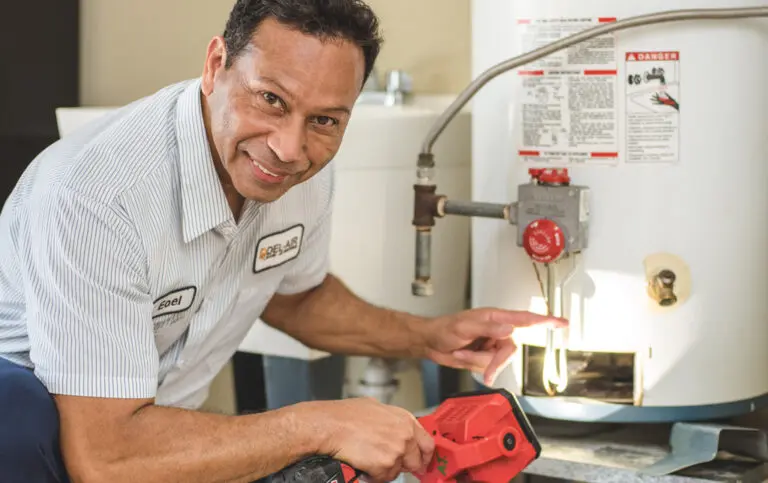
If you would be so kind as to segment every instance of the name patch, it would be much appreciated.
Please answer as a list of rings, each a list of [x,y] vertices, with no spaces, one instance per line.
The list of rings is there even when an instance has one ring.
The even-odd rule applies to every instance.
[[[196,295],[196,287],[191,286],[176,290],[162,296],[155,301],[152,316],[153,318],[169,314],[178,313],[187,310],[191,307]]]
[[[254,274],[266,270],[281,265],[297,257],[300,252],[303,239],[304,226],[300,224],[284,230],[264,237],[257,243],[253,267]]]

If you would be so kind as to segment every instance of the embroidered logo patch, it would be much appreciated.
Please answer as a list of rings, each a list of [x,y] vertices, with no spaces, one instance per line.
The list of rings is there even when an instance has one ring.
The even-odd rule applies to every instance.
[[[187,310],[191,307],[196,295],[196,287],[192,286],[178,289],[168,293],[155,300],[152,317],[153,318],[169,314],[178,313]]]
[[[299,224],[285,230],[265,236],[257,243],[253,267],[254,274],[266,270],[281,265],[297,257],[300,252],[303,239],[304,226]]]

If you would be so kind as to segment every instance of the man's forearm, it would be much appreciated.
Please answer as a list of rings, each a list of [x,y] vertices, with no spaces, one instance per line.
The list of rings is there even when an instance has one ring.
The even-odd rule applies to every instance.
[[[423,357],[423,329],[428,319],[401,312],[380,308],[369,303],[354,294],[336,277],[329,275],[322,285],[300,298],[278,297],[271,302],[262,317],[266,322],[290,335],[310,347],[333,353],[360,356],[418,358]]]
[[[98,437],[69,439],[70,432],[79,432],[73,425],[82,423],[76,415],[72,420],[62,417],[62,449],[68,469],[75,481],[88,483],[105,481],[116,482],[138,481],[147,482],[179,483],[250,482],[276,472],[295,461],[316,451],[318,436],[313,429],[311,419],[299,417],[301,405],[252,415],[230,416],[150,405],[144,407],[123,422],[100,429],[96,424],[93,431],[100,433]]]

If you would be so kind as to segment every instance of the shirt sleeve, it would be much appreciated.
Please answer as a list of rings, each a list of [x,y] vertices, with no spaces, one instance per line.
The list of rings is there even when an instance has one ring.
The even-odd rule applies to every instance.
[[[59,188],[43,195],[22,225],[22,269],[26,295],[28,329],[31,347],[30,356],[38,376],[51,393],[95,397],[122,398],[150,398],[156,395],[159,362],[151,317],[152,303],[148,288],[146,263],[138,233],[123,213],[118,209],[75,192]]]
[[[328,170],[324,175],[322,187],[318,189],[318,194],[316,199],[320,199],[320,209],[315,208],[319,214],[317,221],[307,233],[302,243],[300,254],[283,279],[277,290],[278,294],[286,295],[304,292],[316,287],[321,284],[329,272],[330,268],[330,245],[332,229],[332,214],[334,193],[333,188],[333,166],[327,166]]]

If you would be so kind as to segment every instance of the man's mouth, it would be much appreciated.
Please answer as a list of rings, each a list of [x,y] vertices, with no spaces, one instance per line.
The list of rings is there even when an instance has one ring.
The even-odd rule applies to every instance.
[[[278,183],[283,181],[288,175],[286,174],[281,174],[270,170],[249,156],[249,158],[254,169],[254,174],[261,180],[273,183]]]

